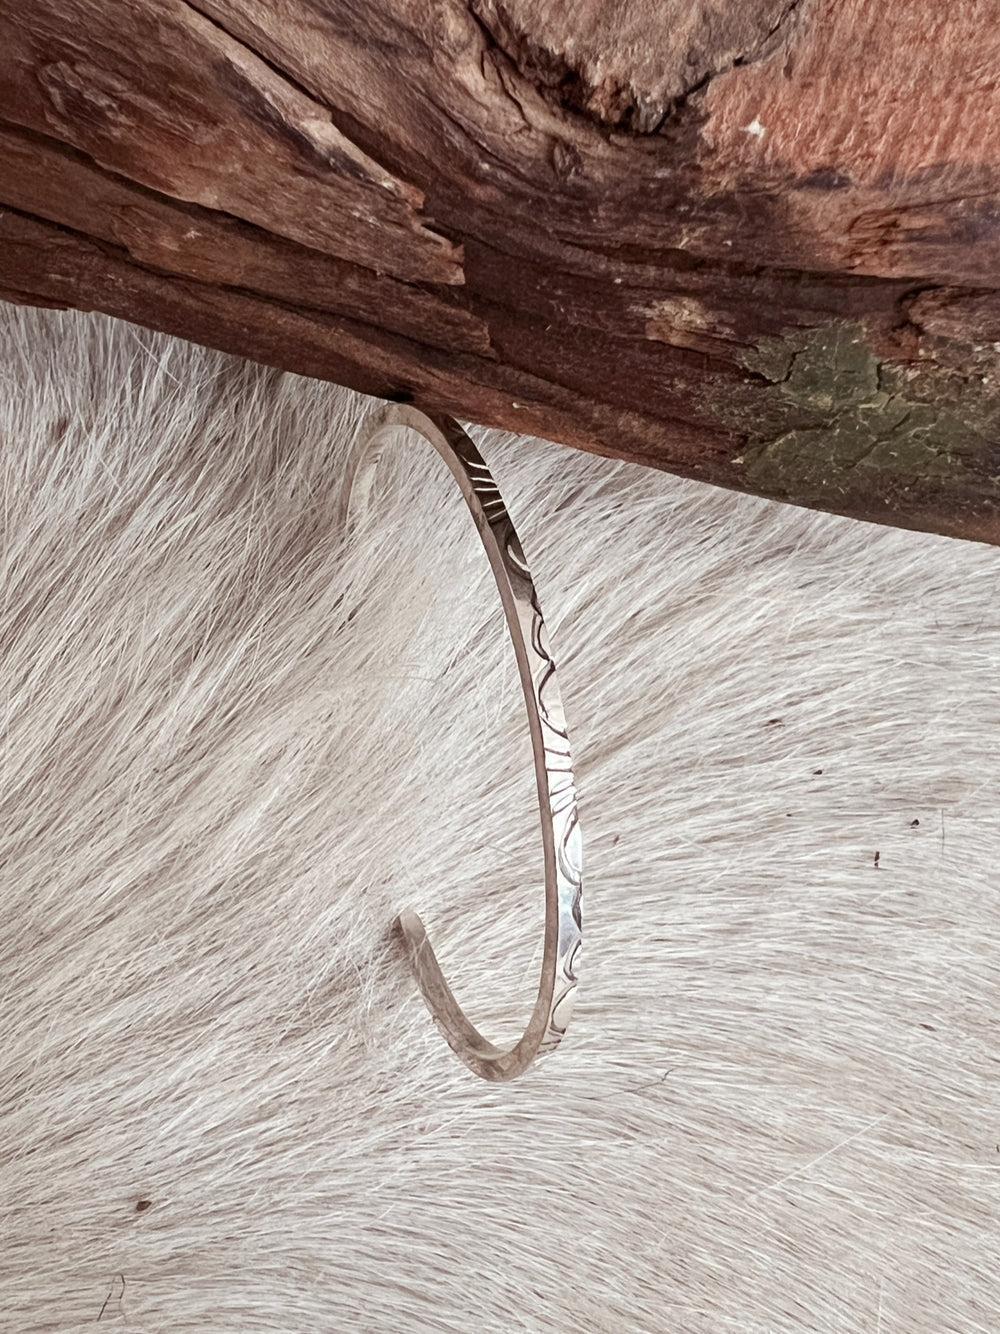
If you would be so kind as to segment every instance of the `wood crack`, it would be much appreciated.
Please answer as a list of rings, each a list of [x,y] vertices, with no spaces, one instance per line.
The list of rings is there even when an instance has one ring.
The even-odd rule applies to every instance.
[[[357,144],[350,134],[348,120],[339,109],[326,100],[320,98],[287,70],[235,33],[220,20],[217,13],[210,11],[195,0],[178,0],[185,6],[219,31],[227,39],[240,47],[301,96],[316,106],[318,112],[327,116],[344,142],[349,144],[364,162],[369,163],[381,173],[386,188],[401,193],[419,220],[419,229],[452,251],[459,266],[458,272],[450,278],[449,282],[460,283],[464,280],[461,272],[462,248],[445,232],[434,226],[426,213],[424,192],[413,182],[403,180],[386,165],[372,156],[370,144],[364,148]]]
[[[359,164],[369,169],[368,174],[374,169],[386,189],[398,194],[414,209],[422,211],[425,201],[424,193],[413,183],[404,181],[355,143],[338,122],[336,115],[337,109],[317,95],[289,72],[227,27],[216,14],[194,0],[176,0],[218,32],[226,40],[242,50],[254,61],[267,68],[275,78],[292,90],[303,99],[314,106],[319,117],[329,117],[338,134],[358,156]],[[297,136],[301,143],[304,136]]]
[[[781,36],[805,0],[789,0],[771,25],[756,37],[752,45],[713,63],[707,50],[699,64],[709,66],[692,75],[686,68],[680,74],[679,87],[668,96],[659,96],[642,87],[642,79],[625,71],[603,71],[599,59],[589,63],[585,55],[569,56],[569,43],[563,53],[537,40],[524,29],[507,0],[466,0],[468,11],[482,33],[488,50],[498,67],[507,67],[549,103],[565,114],[580,116],[604,130],[639,136],[656,134],[715,79],[737,68],[767,57],[776,49]],[[708,48],[713,46],[709,22]]]
[[[690,105],[696,96],[706,91],[714,81],[738,68],[748,66],[773,54],[779,39],[804,0],[791,0],[784,12],[752,51],[741,53],[718,68],[709,70],[673,99],[655,126],[651,127],[650,133],[659,133]]]
[[[517,390],[528,403],[535,393],[544,398],[565,388],[566,399],[578,398],[577,391],[532,373],[528,368],[498,365],[494,350],[456,352],[443,350],[404,333],[396,333],[357,317],[289,302],[269,294],[234,284],[207,283],[136,259],[125,248],[7,205],[0,205],[0,236],[4,236],[6,219],[12,218],[45,231],[49,238],[49,259],[41,265],[50,284],[47,288],[15,287],[7,278],[3,263],[23,240],[7,233],[0,249],[0,296],[61,309],[50,283],[61,279],[57,255],[60,239],[71,245],[83,245],[139,275],[148,275],[175,285],[179,291],[201,289],[215,302],[220,291],[230,298],[244,298],[262,311],[269,309],[313,325],[329,334],[329,374],[314,367],[308,372],[318,378],[339,379],[343,373],[341,358],[344,352],[333,339],[367,348],[377,345],[383,354],[372,359],[391,377],[411,381],[413,367],[420,367],[419,380],[439,378],[436,367],[469,368],[477,362],[485,369],[493,364],[499,377],[517,383]],[[409,382],[403,390],[380,385],[363,390],[385,398],[411,392]],[[279,358],[260,358],[280,369],[292,369]],[[261,327],[269,325],[265,315]]]
[[[460,289],[423,285],[374,271],[271,233],[233,214],[174,199],[106,168],[78,149],[0,119],[0,199],[3,205],[124,251],[136,262],[167,273],[268,295],[286,296],[299,308],[353,316],[368,312],[377,294],[387,328],[424,337],[430,345],[490,353],[489,334],[484,321],[471,313]],[[62,192],[53,194],[51,182],[64,181]],[[233,274],[241,274],[242,282],[232,283]]]
[[[97,0],[76,0],[83,37],[58,34],[64,0],[33,0],[22,12],[0,11],[0,35],[10,76],[0,81],[0,112],[4,118],[74,146],[105,167],[177,200],[219,210],[301,244],[409,281],[462,284],[462,249],[426,224],[421,214],[424,192],[385,169],[338,129],[329,110],[188,0],[152,0],[119,8],[100,5]]]

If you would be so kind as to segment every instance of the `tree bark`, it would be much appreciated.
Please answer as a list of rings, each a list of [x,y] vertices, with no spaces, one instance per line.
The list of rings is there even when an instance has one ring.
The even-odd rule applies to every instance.
[[[618,0],[92,0],[5,0],[0,12],[0,295],[18,302],[96,309],[311,376],[768,496],[889,523],[1000,543],[1000,79],[1000,0]]]

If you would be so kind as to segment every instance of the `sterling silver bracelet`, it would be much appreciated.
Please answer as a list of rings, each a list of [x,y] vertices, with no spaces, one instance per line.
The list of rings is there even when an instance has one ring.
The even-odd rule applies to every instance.
[[[393,429],[406,428],[417,432],[437,450],[453,474],[474,520],[494,574],[515,653],[525,701],[534,761],[544,856],[545,894],[544,946],[538,994],[528,1026],[513,1048],[501,1050],[480,1034],[461,1009],[445,979],[419,915],[404,909],[394,922],[426,1004],[452,1050],[479,1076],[496,1082],[518,1077],[538,1055],[553,1050],[564,1036],[572,1009],[581,943],[582,844],[566,724],[537,595],[519,541],[494,480],[470,437],[451,418],[427,415],[411,407],[391,405],[375,414],[366,424],[349,463],[345,487],[344,518],[350,527],[369,506],[375,470]]]

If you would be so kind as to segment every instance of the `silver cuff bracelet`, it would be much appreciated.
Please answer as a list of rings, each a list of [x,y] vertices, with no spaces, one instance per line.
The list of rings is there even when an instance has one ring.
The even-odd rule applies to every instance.
[[[348,465],[345,492],[347,525],[354,525],[369,503],[375,470],[393,429],[406,428],[417,432],[435,448],[450,469],[471,512],[495,578],[514,649],[526,707],[534,761],[544,856],[545,890],[544,946],[538,994],[528,1025],[518,1042],[508,1050],[499,1049],[482,1035],[464,1014],[444,977],[419,915],[404,909],[394,923],[427,1006],[450,1047],[474,1073],[493,1082],[517,1078],[538,1055],[553,1050],[564,1036],[572,1009],[581,945],[581,911],[582,846],[567,730],[540,606],[523,551],[495,482],[471,439],[453,419],[427,415],[411,407],[391,405],[375,414],[366,425]]]

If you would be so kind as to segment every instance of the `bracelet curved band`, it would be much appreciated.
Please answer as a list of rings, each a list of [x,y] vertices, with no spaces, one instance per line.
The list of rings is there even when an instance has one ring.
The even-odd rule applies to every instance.
[[[513,1047],[504,1051],[487,1040],[466,1017],[445,979],[419,915],[406,909],[394,921],[417,981],[434,1021],[455,1053],[477,1076],[500,1082],[518,1077],[539,1055],[555,1049],[565,1033],[572,1008],[581,943],[582,845],[566,724],[538,599],[519,541],[494,480],[471,439],[454,420],[441,416],[431,417],[411,407],[391,405],[370,418],[350,460],[344,495],[345,521],[351,525],[369,505],[374,474],[391,432],[405,427],[418,433],[436,449],[456,480],[477,527],[496,582],[513,645],[525,701],[534,761],[544,857],[545,893],[544,943],[538,994],[525,1032]]]

